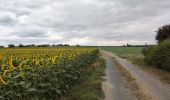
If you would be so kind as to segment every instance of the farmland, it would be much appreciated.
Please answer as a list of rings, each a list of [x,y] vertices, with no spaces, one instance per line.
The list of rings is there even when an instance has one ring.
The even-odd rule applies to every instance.
[[[125,57],[142,57],[143,56],[142,53],[142,49],[145,47],[130,47],[116,46],[101,46],[103,47],[98,47],[103,50],[109,51],[118,55],[118,56]]]
[[[96,48],[89,48],[85,47],[87,48],[16,48],[12,49],[8,48],[0,49],[0,91],[0,99],[22,99],[26,100],[35,99],[56,99],[63,95],[67,93],[71,86],[78,84],[81,80],[80,81],[81,74],[85,69],[86,71],[87,65],[88,65],[94,62],[97,57],[98,59],[98,49]]]

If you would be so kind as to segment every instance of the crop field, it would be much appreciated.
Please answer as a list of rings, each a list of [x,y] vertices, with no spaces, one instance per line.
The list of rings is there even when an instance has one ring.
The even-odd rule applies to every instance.
[[[25,100],[37,100],[52,99],[52,100],[56,99],[60,96],[66,94],[70,87],[76,84],[80,81],[81,72],[86,69],[86,66],[92,63],[98,56],[98,49],[96,48],[89,48],[85,47],[87,48],[18,48],[12,49],[8,48],[0,49],[0,99]]]
[[[112,52],[122,57],[143,57],[142,53],[142,49],[145,47],[130,47],[116,46],[102,46],[104,47],[99,47],[100,49]]]

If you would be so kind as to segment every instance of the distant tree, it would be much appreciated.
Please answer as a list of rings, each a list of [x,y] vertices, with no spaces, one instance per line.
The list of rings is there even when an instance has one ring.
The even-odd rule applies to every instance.
[[[54,44],[52,44],[52,47],[56,47],[56,45]]]
[[[169,25],[165,25],[161,27],[157,30],[156,39],[158,42],[159,43],[170,38],[170,23]]]
[[[5,47],[1,45],[0,48],[4,48]]]
[[[63,44],[58,44],[58,46],[63,46]]]
[[[24,45],[20,44],[19,43],[19,48],[24,47]]]
[[[126,45],[121,45],[124,47],[126,47]]]
[[[37,45],[32,44],[31,45],[27,45],[27,47],[35,47]]]
[[[40,45],[37,45],[37,47],[50,47],[50,45],[48,44],[44,44]]]
[[[66,46],[70,46],[67,44],[63,45]]]
[[[8,47],[10,48],[14,48],[16,46],[13,44],[9,44]]]
[[[81,45],[77,44],[76,46],[79,47]]]
[[[130,47],[132,45],[127,44],[127,47]]]

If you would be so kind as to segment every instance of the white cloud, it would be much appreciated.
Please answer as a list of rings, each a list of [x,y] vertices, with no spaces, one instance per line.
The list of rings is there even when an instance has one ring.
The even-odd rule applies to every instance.
[[[79,38],[80,37],[77,37],[73,38],[70,40],[66,42],[66,44],[70,44],[71,42],[71,45],[81,44],[82,45],[89,45],[90,40],[91,41],[89,37]]]
[[[66,43],[70,44],[93,45],[120,45],[129,43],[130,44],[143,44],[146,42],[151,43],[149,44],[155,43],[154,36],[157,28],[165,24],[169,24],[170,20],[170,1],[168,0],[131,0],[68,0],[0,0],[1,4],[0,5],[0,43],[3,44],[13,43],[17,44],[21,43],[25,44],[38,43]]]

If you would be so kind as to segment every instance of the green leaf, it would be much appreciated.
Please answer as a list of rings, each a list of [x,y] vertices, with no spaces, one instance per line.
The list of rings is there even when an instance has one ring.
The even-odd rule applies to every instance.
[[[61,91],[60,90],[56,90],[56,93],[60,95],[61,95]]]
[[[19,81],[21,82],[18,84],[23,85],[27,82],[23,81]]]
[[[51,83],[46,83],[46,85],[51,86]]]
[[[45,83],[41,83],[38,85],[43,87],[47,86]]]
[[[15,76],[11,78],[15,79],[20,77],[20,74],[15,75],[17,76]]]
[[[25,87],[25,88],[29,88],[31,85],[31,83],[27,83]]]
[[[0,95],[0,99],[3,99],[5,97],[1,96]]]
[[[38,91],[37,90],[36,88],[29,88],[25,91],[32,92]]]
[[[48,90],[46,89],[42,90],[38,90],[37,92],[42,93],[48,92]]]
[[[10,93],[12,92],[10,91],[9,91],[4,94],[2,95],[4,96],[9,94]]]

